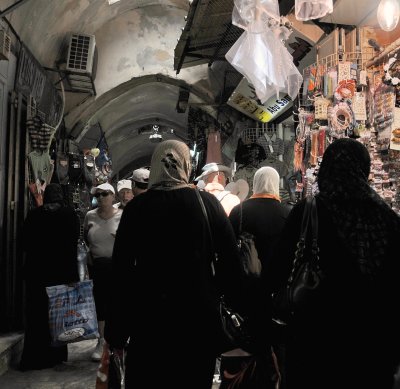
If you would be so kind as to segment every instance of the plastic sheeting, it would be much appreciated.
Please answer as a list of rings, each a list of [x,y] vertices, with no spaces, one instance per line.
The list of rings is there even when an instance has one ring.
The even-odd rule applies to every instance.
[[[295,16],[297,20],[302,21],[306,21],[321,18],[333,12],[333,0],[295,0]]]
[[[279,9],[277,0],[235,0],[235,4],[232,17],[232,23],[246,30],[226,54],[226,59],[254,86],[257,96],[262,103],[275,94],[278,96],[279,92],[286,92],[292,99],[296,97],[302,83],[302,77],[293,63],[293,59],[283,42],[291,33],[289,29],[280,25]]]

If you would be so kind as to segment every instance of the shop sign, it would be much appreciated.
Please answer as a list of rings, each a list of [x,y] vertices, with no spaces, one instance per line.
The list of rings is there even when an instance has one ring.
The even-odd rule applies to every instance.
[[[279,94],[278,99],[275,94],[263,104],[261,102],[256,95],[254,87],[248,83],[244,77],[228,100],[227,104],[253,119],[265,123],[269,122],[280,115],[288,109],[292,100],[289,95],[282,93]]]

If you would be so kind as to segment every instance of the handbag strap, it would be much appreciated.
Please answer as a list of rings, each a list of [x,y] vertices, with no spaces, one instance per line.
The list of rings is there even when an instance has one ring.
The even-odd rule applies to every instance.
[[[242,232],[243,213],[242,206],[242,201],[239,206],[240,211],[239,216],[239,225],[238,234],[239,236]]]
[[[291,284],[294,278],[296,268],[303,258],[304,252],[306,245],[307,232],[309,228],[310,220],[311,222],[312,235],[311,252],[311,260],[315,265],[319,258],[318,253],[318,219],[316,203],[315,197],[308,197],[306,200],[305,208],[304,208],[302,220],[299,240],[297,244],[297,248],[295,252],[295,257],[293,262],[293,266],[288,280],[288,284]]]
[[[318,256],[318,250],[319,252],[318,245],[318,217],[315,197],[312,198],[311,209],[311,215],[312,237],[312,244],[311,246],[312,260],[318,261],[319,257]]]
[[[211,247],[213,254],[211,257],[212,259],[211,263],[212,273],[214,277],[215,275],[215,264],[217,260],[216,254],[215,252],[213,239],[211,231],[211,228],[208,215],[202,198],[200,194],[199,190],[195,189],[195,192],[204,216],[205,220]]]

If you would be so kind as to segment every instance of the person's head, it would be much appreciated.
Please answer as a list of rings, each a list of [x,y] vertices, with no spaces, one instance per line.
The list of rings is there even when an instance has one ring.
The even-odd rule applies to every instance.
[[[266,166],[267,167],[262,167],[255,172],[253,180],[253,194],[270,194],[279,197],[279,189],[280,177],[278,172],[272,167]]]
[[[132,181],[128,179],[124,179],[117,182],[117,189],[118,197],[120,201],[121,205],[121,207],[125,207],[128,202],[134,197],[132,190]]]
[[[132,191],[134,196],[135,196],[148,190],[148,186],[150,172],[148,169],[144,168],[140,168],[135,170],[134,170],[131,177],[130,177],[132,184]]]
[[[203,180],[206,184],[211,183],[218,183],[225,187],[227,179],[231,172],[231,169],[224,165],[217,163],[213,162],[205,165],[202,169],[203,173],[195,179],[196,181]]]
[[[370,171],[370,158],[369,153],[365,146],[356,140],[348,138],[343,138],[335,141],[328,146],[324,153],[318,174],[318,186],[320,193],[326,194],[330,197],[337,195],[345,198],[353,197],[368,196],[371,190],[368,182],[368,178]]]
[[[115,191],[112,185],[108,183],[103,183],[91,189],[91,193],[96,197],[99,209],[100,208],[107,208],[112,207],[115,196]]]
[[[46,187],[44,192],[43,203],[44,205],[49,204],[58,204],[63,205],[64,201],[64,197],[61,185],[54,183],[53,183],[46,185]]]
[[[189,179],[191,171],[191,160],[189,148],[184,142],[175,140],[167,140],[158,144],[153,153],[151,161],[151,167],[149,181],[149,189],[168,190],[177,189],[188,186]]]

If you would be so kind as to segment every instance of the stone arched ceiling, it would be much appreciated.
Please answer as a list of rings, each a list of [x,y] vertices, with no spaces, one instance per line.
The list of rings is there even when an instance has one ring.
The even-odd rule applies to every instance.
[[[95,35],[98,58],[95,82],[97,95],[93,96],[83,93],[65,93],[65,104],[64,117],[68,133],[79,141],[81,146],[93,145],[97,140],[86,136],[86,130],[97,123],[105,134],[113,160],[114,174],[123,175],[132,167],[148,163],[154,144],[149,142],[149,134],[138,134],[141,128],[154,122],[174,129],[177,135],[163,134],[164,138],[187,138],[187,113],[177,113],[176,108],[180,87],[190,91],[190,100],[204,107],[212,115],[216,116],[213,106],[216,91],[209,81],[209,69],[206,65],[184,70],[177,76],[173,68],[175,47],[184,25],[190,2],[186,0],[122,0],[110,6],[107,0],[27,0],[6,16],[23,42],[43,66],[54,69],[62,69],[71,32]],[[1,0],[1,11],[14,4],[17,0]]]

